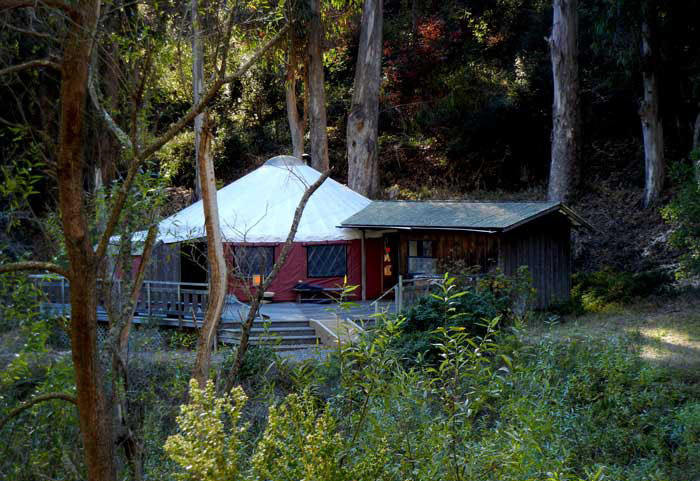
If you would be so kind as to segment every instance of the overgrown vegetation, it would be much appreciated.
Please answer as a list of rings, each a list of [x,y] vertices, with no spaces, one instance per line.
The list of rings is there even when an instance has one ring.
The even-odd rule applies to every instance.
[[[662,211],[663,217],[673,228],[669,241],[672,246],[681,252],[680,265],[676,276],[683,280],[700,274],[700,163],[700,150],[696,150],[691,153],[692,165],[676,164],[673,171],[674,179],[679,186],[678,192],[671,202]]]
[[[492,289],[498,276],[465,290],[451,279],[412,309],[407,317],[383,318],[359,340],[322,361],[283,362],[270,349],[253,349],[241,374],[243,384],[230,394],[220,393],[212,381],[202,390],[190,384],[190,403],[183,405],[191,363],[181,352],[146,356],[143,352],[132,365],[130,401],[141,407],[145,479],[214,479],[405,480],[525,480],[636,480],[691,479],[700,476],[696,453],[700,442],[700,391],[695,384],[641,358],[636,342],[623,333],[611,333],[605,340],[582,336],[564,339],[545,331],[537,337],[522,336],[530,330],[514,312],[512,298]],[[59,479],[81,479],[83,470],[74,406],[59,400],[30,408],[4,426],[0,474],[7,479],[35,479],[38,472]],[[3,363],[1,419],[30,396],[51,391],[71,391],[73,384],[69,360],[52,354],[46,343],[51,324],[38,319],[22,329],[23,339],[34,340],[15,348],[18,355]],[[407,349],[408,339],[427,347],[431,354]]]
[[[572,279],[573,287],[571,293],[571,299],[566,303],[551,307],[552,312],[581,314],[585,312],[598,312],[613,311],[634,300],[647,297],[654,294],[669,293],[673,277],[667,270],[657,270],[634,273],[617,271],[610,269],[605,269],[597,272],[575,274]]]

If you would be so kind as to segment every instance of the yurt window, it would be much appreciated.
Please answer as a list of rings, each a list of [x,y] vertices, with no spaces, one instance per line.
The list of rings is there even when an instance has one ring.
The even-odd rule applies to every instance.
[[[308,277],[338,277],[346,275],[347,271],[346,258],[346,245],[342,244],[333,244],[329,245],[307,246],[307,273]]]
[[[253,278],[256,276],[266,276],[271,273],[274,263],[274,246],[244,246],[234,248],[235,271],[236,275],[242,278]]]

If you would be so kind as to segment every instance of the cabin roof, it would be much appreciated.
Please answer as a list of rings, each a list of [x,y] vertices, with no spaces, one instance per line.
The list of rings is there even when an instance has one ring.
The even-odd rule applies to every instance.
[[[401,229],[434,229],[480,231],[493,232],[509,230],[547,214],[558,212],[568,218],[574,226],[593,227],[569,208],[559,202],[485,202],[463,201],[430,201],[375,201],[342,222],[340,227],[349,228],[384,229],[388,228]]]

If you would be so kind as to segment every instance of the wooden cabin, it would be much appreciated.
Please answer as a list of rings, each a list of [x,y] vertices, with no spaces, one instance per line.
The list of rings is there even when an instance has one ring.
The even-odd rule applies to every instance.
[[[537,294],[535,306],[543,309],[554,303],[568,300],[570,296],[572,267],[571,229],[577,227],[591,228],[588,223],[563,204],[551,202],[477,202],[455,201],[375,201],[343,222],[340,227],[360,230],[364,233],[382,234],[382,249],[364,249],[362,272],[371,276],[379,275],[379,279],[363,279],[363,284],[378,281],[384,291],[397,283],[399,273],[405,277],[439,275],[444,268],[457,262],[467,266],[475,266],[484,273],[499,269],[507,275],[514,275],[521,266],[528,266]]]

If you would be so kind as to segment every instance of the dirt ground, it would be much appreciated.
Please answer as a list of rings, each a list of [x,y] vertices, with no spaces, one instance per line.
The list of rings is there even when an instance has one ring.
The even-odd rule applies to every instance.
[[[608,338],[613,335],[628,334],[630,340],[638,346],[642,358],[661,366],[684,371],[684,374],[700,381],[700,295],[683,295],[673,299],[646,299],[630,305],[613,308],[610,312],[585,314],[581,316],[565,316],[561,318],[541,318],[533,321],[528,330],[528,337],[538,337],[548,333],[563,339],[577,337]]]

